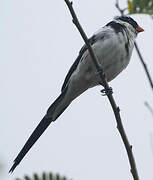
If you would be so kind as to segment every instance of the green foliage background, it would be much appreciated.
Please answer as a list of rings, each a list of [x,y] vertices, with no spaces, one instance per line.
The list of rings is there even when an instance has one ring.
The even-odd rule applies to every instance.
[[[130,14],[146,14],[153,15],[153,0],[127,0],[128,6],[129,15]]]
[[[22,178],[23,179],[19,178],[16,178],[16,180],[69,180],[65,177],[62,177],[58,174],[54,175],[51,173],[44,173],[46,172],[42,173],[43,174],[39,176],[39,175],[35,173],[32,177],[28,176],[27,175]]]

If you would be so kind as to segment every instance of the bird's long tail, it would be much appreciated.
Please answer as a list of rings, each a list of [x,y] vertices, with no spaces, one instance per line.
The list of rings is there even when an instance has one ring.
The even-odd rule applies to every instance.
[[[15,160],[13,165],[9,171],[9,172],[13,172],[16,167],[21,161],[34,144],[43,133],[50,124],[53,120],[54,121],[60,116],[70,103],[69,101],[68,103],[65,97],[66,93],[66,88],[61,94],[53,103],[49,108],[47,111],[46,115],[44,117],[40,122],[27,141],[22,149],[19,153]]]

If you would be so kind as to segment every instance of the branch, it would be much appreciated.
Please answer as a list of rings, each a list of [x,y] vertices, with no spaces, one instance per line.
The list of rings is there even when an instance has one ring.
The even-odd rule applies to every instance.
[[[146,100],[144,103],[146,107],[147,107],[153,117],[153,109],[152,108]]]
[[[64,0],[68,7],[71,14],[73,23],[74,23],[81,35],[88,48],[90,55],[92,58],[94,64],[101,79],[101,85],[105,86],[104,87],[104,90],[102,90],[103,93],[104,91],[107,96],[111,105],[116,119],[117,125],[117,127],[121,136],[127,152],[129,161],[130,163],[131,168],[131,172],[133,176],[134,180],[139,180],[139,179],[138,175],[134,158],[132,150],[132,147],[129,142],[127,136],[123,127],[120,115],[120,110],[118,106],[117,106],[112,94],[113,94],[111,87],[110,88],[106,80],[104,72],[101,66],[99,65],[98,60],[95,54],[94,53],[92,48],[84,31],[82,27],[79,22],[72,5],[72,4],[73,3],[68,0]]]
[[[118,10],[120,11],[121,15],[124,15],[125,10],[127,10],[127,8],[122,9],[120,8],[118,0],[116,0],[116,1],[115,5]]]
[[[136,41],[135,41],[134,45],[140,60],[142,64],[147,77],[150,84],[150,86],[153,92],[153,82],[150,74],[147,66],[141,54],[137,44]],[[121,15],[125,15],[124,14],[125,9],[122,9],[120,8],[118,0],[116,0],[116,4],[115,5],[117,9],[118,9],[121,14]]]
[[[135,40],[135,43],[134,43],[137,53],[142,64],[146,74],[149,82],[150,84],[151,89],[153,90],[153,83],[151,77],[151,76],[148,69],[146,64],[141,54],[137,44]]]

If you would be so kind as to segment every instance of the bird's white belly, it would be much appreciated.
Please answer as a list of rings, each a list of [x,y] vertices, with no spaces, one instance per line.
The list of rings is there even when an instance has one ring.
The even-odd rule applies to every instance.
[[[101,65],[105,73],[108,82],[114,79],[122,70],[126,68],[129,62],[131,55],[132,50],[130,49],[129,48],[129,53],[127,56],[127,52],[125,48],[125,45],[120,43],[119,46],[116,42],[118,41],[115,41],[111,43],[104,47],[97,43],[95,47],[94,46],[94,50],[99,62]]]
[[[125,69],[129,62],[130,58],[130,57],[126,55],[126,52],[122,51],[119,49],[113,49],[110,53],[106,51],[105,52],[104,54],[102,50],[101,51],[97,49],[95,53],[98,59],[99,63],[104,71],[105,72],[107,81],[111,81],[113,79],[124,69]],[[89,54],[90,53],[86,53],[83,58],[84,58],[83,60],[79,65],[76,71],[77,77],[78,79],[85,80],[80,83],[88,82],[90,85],[90,87],[92,87],[100,83],[100,79],[92,60]],[[125,53],[120,53],[123,52]],[[79,78],[78,76],[79,73]]]
[[[116,43],[112,43],[107,45],[105,43],[105,47],[104,47],[97,43],[93,48],[93,49],[98,59],[99,63],[102,67],[106,76],[106,78],[108,82],[112,80],[124,69],[125,69],[129,62],[131,56],[132,48],[129,49],[129,54],[127,57],[127,53],[125,49],[125,45],[122,45],[116,46]],[[84,91],[101,83],[101,80],[99,74],[98,74],[92,59],[88,51],[89,50],[87,50],[82,57],[77,67],[77,68],[72,75],[69,82],[69,87],[71,87],[71,93],[75,95],[74,99],[76,97]],[[73,96],[74,95],[70,96],[73,97]]]

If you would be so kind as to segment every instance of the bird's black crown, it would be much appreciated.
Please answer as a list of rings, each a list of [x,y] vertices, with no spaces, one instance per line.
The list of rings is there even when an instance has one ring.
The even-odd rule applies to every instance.
[[[116,20],[120,20],[126,22],[130,24],[135,28],[138,26],[137,22],[135,20],[128,16],[119,16],[121,17],[117,17]]]

